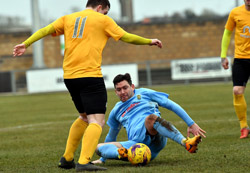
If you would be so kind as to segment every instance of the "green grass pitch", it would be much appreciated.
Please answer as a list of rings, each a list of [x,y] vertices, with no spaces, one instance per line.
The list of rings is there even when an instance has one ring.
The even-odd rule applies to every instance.
[[[108,172],[139,172],[209,172],[217,173],[224,172],[250,172],[250,138],[239,140],[240,133],[240,129],[238,120],[234,112],[232,97],[232,83],[215,84],[200,84],[160,86],[151,88],[160,91],[169,93],[171,99],[181,105],[198,124],[202,128],[207,131],[207,137],[199,145],[198,153],[194,154],[188,153],[184,148],[170,140],[165,148],[160,153],[157,158],[144,167],[135,167],[127,162],[111,160],[107,161],[104,166],[108,168]],[[58,162],[64,151],[67,137],[69,129],[73,121],[77,118],[78,114],[68,93],[53,93],[9,96],[1,95],[0,98],[0,172],[7,173],[27,173],[42,172],[46,173],[69,172],[75,172],[75,170],[62,170],[57,167]],[[186,125],[178,116],[167,110],[161,109],[163,118],[171,122],[186,136]],[[118,100],[113,90],[108,90],[108,106],[106,118],[114,105]],[[245,95],[246,101],[250,106],[250,89],[247,87]],[[126,140],[126,134],[123,129],[118,137],[118,141]],[[106,124],[99,142],[103,142],[108,129]],[[80,148],[78,148],[75,157],[75,161],[79,159]],[[99,157],[95,154],[92,161]]]

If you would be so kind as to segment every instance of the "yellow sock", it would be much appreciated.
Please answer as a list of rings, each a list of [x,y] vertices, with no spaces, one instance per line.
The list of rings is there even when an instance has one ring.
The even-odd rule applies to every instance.
[[[69,161],[73,160],[74,156],[74,154],[80,142],[85,130],[87,129],[88,123],[79,118],[75,120],[70,129],[68,138],[64,155],[63,155],[66,160]]]
[[[80,157],[78,162],[81,164],[85,164],[89,163],[95,151],[100,137],[102,132],[102,128],[99,124],[95,123],[90,123],[83,136],[82,143],[82,145]]]
[[[248,127],[247,120],[247,105],[243,94],[239,95],[236,95],[234,94],[233,101],[236,114],[240,122],[240,126],[242,130],[242,128],[246,128]]]

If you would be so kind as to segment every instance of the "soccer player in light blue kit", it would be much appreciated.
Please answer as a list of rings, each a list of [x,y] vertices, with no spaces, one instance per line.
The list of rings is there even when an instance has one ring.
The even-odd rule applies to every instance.
[[[101,159],[91,162],[95,164],[105,162],[106,159],[116,159],[127,160],[127,150],[133,145],[137,143],[145,143],[150,149],[152,154],[151,159],[152,161],[167,144],[167,139],[169,138],[185,147],[190,153],[195,153],[197,149],[197,145],[201,140],[201,136],[205,137],[205,131],[198,126],[180,106],[168,98],[168,94],[144,88],[136,89],[131,79],[130,75],[127,73],[124,75],[118,75],[113,79],[116,95],[120,98],[120,102],[117,103],[110,113],[107,123],[110,128],[105,140],[105,143],[98,144],[96,151],[101,157]],[[161,114],[157,106],[160,106],[172,111],[178,115],[188,126],[188,133],[186,138],[169,122],[161,118]],[[121,142],[116,142],[116,139],[121,127],[125,127],[129,141]],[[191,132],[195,136],[192,138],[188,138]]]

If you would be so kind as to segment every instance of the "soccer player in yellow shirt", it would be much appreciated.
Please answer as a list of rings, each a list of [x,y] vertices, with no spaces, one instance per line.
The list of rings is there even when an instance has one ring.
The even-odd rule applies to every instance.
[[[250,131],[247,121],[247,105],[245,100],[244,93],[246,86],[248,80],[250,76],[250,0],[244,0],[245,4],[241,6],[235,8],[230,12],[225,28],[222,40],[221,47],[221,53],[222,65],[224,69],[228,69],[229,63],[227,57],[227,52],[233,30],[235,29],[235,55],[234,60],[232,77],[233,83],[233,102],[236,114],[240,122],[241,132],[240,139],[247,138]]]
[[[61,17],[52,23],[36,32],[21,44],[15,46],[13,52],[13,57],[23,55],[29,46],[36,41],[48,35],[58,36],[64,34],[65,42],[65,49],[63,65],[64,75],[64,82],[80,115],[74,122],[70,129],[65,151],[63,156],[59,162],[59,167],[66,169],[76,168],[76,171],[91,171],[106,170],[106,168],[101,167],[91,164],[90,161],[94,153],[102,132],[102,128],[105,123],[105,117],[107,98],[107,94],[103,77],[101,72],[102,52],[106,44],[107,40],[111,37],[117,41],[120,40],[128,43],[140,45],[155,45],[161,48],[162,44],[160,40],[156,39],[148,39],[132,34],[126,32],[113,21],[110,17],[106,16],[110,8],[109,0],[88,0],[86,6],[85,10]],[[81,140],[82,139],[81,153],[77,164],[74,163],[74,154]]]

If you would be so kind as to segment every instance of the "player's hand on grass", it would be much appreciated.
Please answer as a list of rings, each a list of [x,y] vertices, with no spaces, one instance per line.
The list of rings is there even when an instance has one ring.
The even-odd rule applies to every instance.
[[[13,50],[13,55],[14,57],[23,55],[25,53],[26,49],[25,44],[19,44],[15,46]]]
[[[97,160],[93,161],[90,163],[97,164],[101,164],[105,162],[103,162],[99,159]]]
[[[229,62],[227,58],[221,58],[221,62],[222,66],[224,69],[228,69],[229,67]]]
[[[203,137],[207,137],[205,135],[206,132],[202,129],[195,123],[194,124],[189,127],[188,126],[187,133],[187,137],[191,136],[190,135],[191,132],[194,136],[199,135]]]
[[[155,45],[160,48],[162,48],[162,42],[160,40],[156,39],[151,39],[151,44],[149,45]]]

